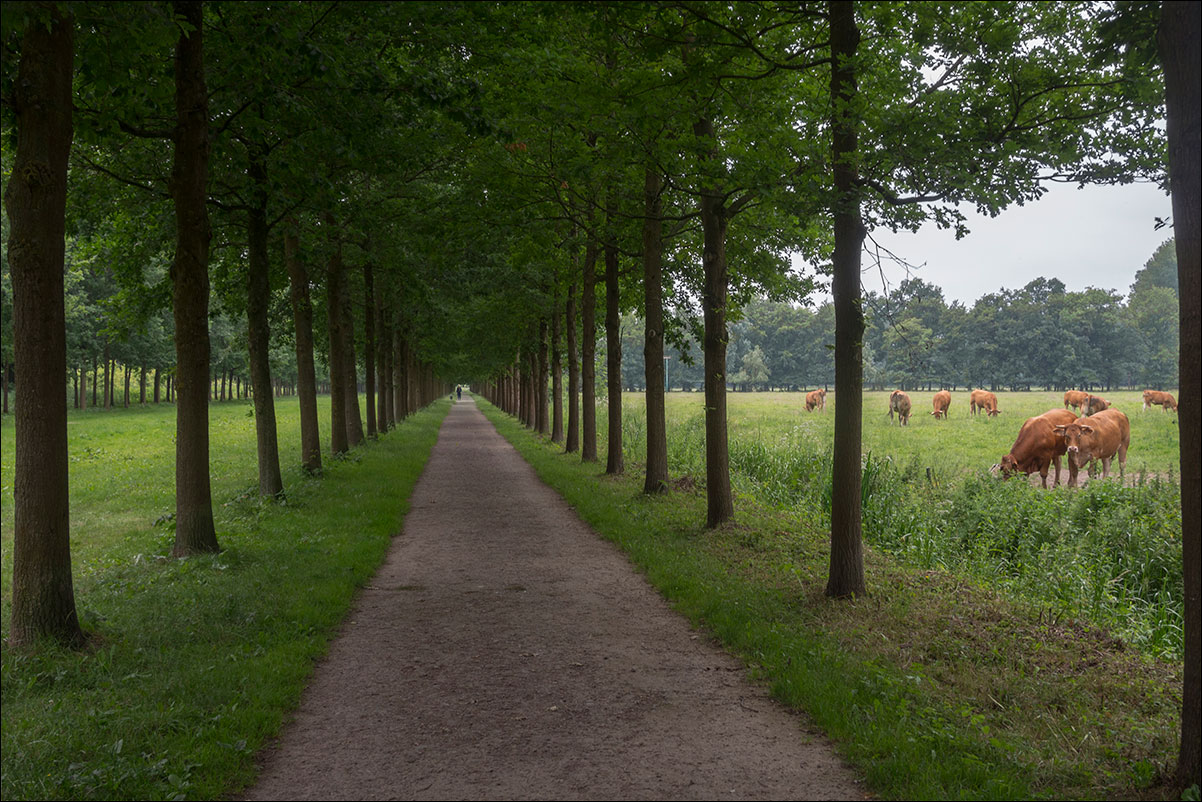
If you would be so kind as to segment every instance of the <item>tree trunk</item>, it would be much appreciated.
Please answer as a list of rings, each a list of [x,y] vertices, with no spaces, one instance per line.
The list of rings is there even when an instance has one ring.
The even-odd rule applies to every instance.
[[[329,335],[329,366],[331,409],[331,452],[336,455],[344,453],[348,450],[346,419],[347,380],[345,366],[345,349],[343,344],[342,301],[343,294],[342,277],[341,241],[337,241],[329,258],[327,282],[327,319]],[[335,231],[333,216],[327,214],[325,222]]]
[[[92,406],[96,407],[98,402],[97,385],[99,374],[98,364],[95,356],[93,356],[92,369]]]
[[[397,422],[404,421],[409,412],[405,404],[407,397],[405,389],[405,338],[400,328],[400,320],[393,322],[392,337],[392,381],[394,387],[392,401],[392,414]]]
[[[1197,356],[1202,350],[1202,200],[1199,179],[1202,172],[1199,149],[1200,110],[1202,106],[1199,70],[1202,29],[1198,2],[1164,2],[1158,39],[1165,81],[1170,180],[1179,282],[1179,377],[1181,413],[1179,417],[1184,591],[1184,670],[1181,739],[1176,778],[1183,789],[1202,783],[1202,562],[1202,518],[1198,509],[1202,495],[1202,431],[1202,369]]]
[[[581,355],[582,377],[582,419],[583,425],[582,462],[597,462],[595,357],[596,337],[596,299],[595,295],[597,247],[594,239],[590,236],[587,240],[582,288],[582,332]]]
[[[207,386],[210,352],[208,321],[209,279],[207,269],[211,231],[206,207],[209,146],[207,89],[204,75],[202,3],[191,0],[176,0],[174,7],[190,29],[181,31],[175,56],[176,98],[177,117],[172,174],[170,183],[175,209],[178,242],[172,269],[177,366],[176,531],[173,556],[180,557],[219,550],[213,519],[210,490]]]
[[[564,438],[562,367],[560,343],[561,337],[560,327],[561,318],[557,291],[553,300],[553,308],[551,324],[551,338],[550,347],[551,351],[552,413],[551,442],[562,443]]]
[[[320,445],[320,436],[316,395],[316,382],[313,351],[312,310],[307,272],[300,259],[298,235],[295,220],[291,220],[284,239],[285,261],[290,283],[290,297],[294,318],[301,434],[301,452],[303,468],[310,473],[319,473],[322,467]]]
[[[620,295],[617,246],[612,229],[604,249],[606,296],[607,392],[608,411],[607,454],[606,474],[615,475],[623,473],[624,465],[622,430],[622,399]],[[608,223],[615,225],[612,203]]]
[[[104,371],[104,380],[103,384],[104,398],[104,409],[109,411],[112,407],[112,386],[113,378],[111,364],[111,355],[109,342],[105,340],[103,355]]]
[[[145,364],[140,366],[139,375],[139,404],[142,405],[146,404],[147,375],[146,377],[147,368]]]
[[[702,297],[704,330],[703,341],[706,445],[707,505],[707,527],[716,527],[734,519],[733,497],[730,482],[726,403],[726,354],[728,338],[726,320],[728,285],[725,243],[728,222],[725,215],[722,194],[710,186],[702,190],[700,202],[704,242],[703,261],[704,276]],[[695,134],[712,140],[715,136],[712,121],[703,117],[694,126]]]
[[[535,399],[537,406],[536,415],[537,431],[546,436],[549,432],[548,401],[548,383],[550,366],[548,360],[548,325],[545,318],[540,318],[538,330],[537,372],[532,377],[535,383]]]
[[[344,351],[344,367],[347,381],[345,385],[346,399],[345,411],[346,415],[345,423],[348,446],[355,447],[364,441],[364,431],[359,401],[357,374],[357,357],[355,348],[354,325],[354,317],[350,293],[345,291],[342,295],[342,328]]]
[[[858,121],[851,111],[857,91],[854,60],[860,37],[853,2],[829,2],[832,53],[834,60],[830,84],[832,107],[832,158],[836,196],[832,290],[836,323],[835,345],[836,399],[832,483],[831,544],[830,569],[826,594],[833,597],[847,597],[865,594],[862,551],[861,495],[862,379],[862,341],[864,326],[860,294],[861,248],[866,231],[861,219],[859,194],[856,188]]]
[[[72,138],[73,20],[52,4],[41,9],[49,21],[32,20],[21,40],[21,55],[11,103],[16,116],[17,142],[13,171],[4,198],[10,229],[8,251],[13,293],[13,342],[22,399],[16,406],[14,445],[14,523],[11,644],[22,647],[45,637],[74,647],[84,641],[76,610],[71,569],[66,397],[62,386],[66,365],[66,340],[64,282],[67,170]]]
[[[376,327],[376,362],[377,394],[376,404],[377,410],[377,427],[380,432],[391,430],[390,375],[388,360],[391,353],[390,343],[391,341],[382,293],[377,293],[374,298],[374,306],[366,313],[374,316]]]
[[[128,365],[124,365],[123,408],[128,409],[129,404],[131,381],[131,372]]]
[[[248,173],[254,187],[252,207],[248,212],[248,228],[249,242],[247,307],[249,364],[254,407],[260,496],[276,497],[284,491],[279,463],[278,440],[270,364],[270,266],[268,248],[267,197],[267,172],[265,162],[261,154],[256,153],[251,156]]]
[[[568,365],[568,424],[566,436],[565,453],[574,453],[580,449],[580,368],[578,359],[576,321],[576,286],[573,282],[568,289],[565,316],[566,342]]]
[[[365,341],[364,346],[367,437],[377,437],[376,388],[375,302],[373,280],[373,269],[370,259],[364,264],[365,300],[364,322],[365,328]]]
[[[156,367],[154,370],[153,379],[153,403],[157,405],[160,403],[160,368]]]
[[[662,181],[660,175],[649,166],[645,173],[643,245],[645,328],[644,354],[646,389],[645,397],[646,413],[646,474],[643,493],[651,494],[667,492],[669,479],[667,457],[665,402],[664,322],[662,294],[662,240],[661,201]]]

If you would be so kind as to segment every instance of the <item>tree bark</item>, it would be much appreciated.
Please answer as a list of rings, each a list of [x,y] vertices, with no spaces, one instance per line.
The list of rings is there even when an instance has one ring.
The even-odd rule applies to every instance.
[[[294,319],[301,435],[301,452],[303,468],[310,473],[318,473],[322,470],[318,414],[316,396],[316,380],[313,351],[312,306],[309,294],[308,276],[299,254],[299,238],[294,220],[289,222],[290,229],[284,237],[285,263],[290,282],[290,297]]]
[[[389,402],[390,372],[388,368],[388,357],[391,352],[389,334],[385,312],[385,304],[382,298],[382,293],[376,293],[373,298],[373,304],[366,313],[375,319],[376,378],[377,386],[376,409],[376,422],[378,431],[382,433],[391,428],[390,418],[391,406]]]
[[[364,441],[364,431],[359,401],[357,374],[357,356],[355,348],[354,323],[354,315],[350,292],[344,291],[342,295],[342,330],[344,349],[344,368],[347,380],[345,385],[346,397],[345,411],[346,415],[345,423],[348,445],[353,448]]]
[[[832,289],[836,323],[835,346],[835,393],[836,399],[832,483],[831,544],[830,567],[826,595],[839,598],[865,594],[863,569],[861,508],[862,366],[862,341],[864,326],[860,293],[861,250],[866,231],[861,219],[859,195],[855,184],[857,177],[858,121],[851,110],[857,90],[854,60],[860,37],[855,20],[855,3],[833,1],[828,4],[834,65],[831,73],[830,90],[832,110],[832,157],[836,195]]]
[[[342,307],[343,286],[341,250],[341,243],[339,240],[329,258],[327,282],[327,319],[329,335],[329,365],[331,408],[331,452],[336,455],[344,453],[348,450],[346,419],[346,378]],[[333,216],[327,214],[326,223],[334,230]]]
[[[616,235],[611,231],[604,248],[606,299],[607,388],[607,459],[606,474],[617,475],[624,472],[624,465],[622,421],[622,400],[620,295],[617,242],[613,239]],[[612,202],[608,222],[615,226],[615,211]]]
[[[213,520],[209,472],[209,444],[207,390],[210,350],[208,323],[209,278],[207,270],[211,232],[206,206],[209,151],[208,104],[204,67],[202,3],[194,0],[176,0],[174,8],[192,30],[181,31],[175,56],[177,122],[174,139],[174,161],[170,180],[177,227],[177,246],[172,269],[177,370],[176,529],[173,557],[219,551]]]
[[[364,265],[365,301],[364,323],[365,329],[365,341],[364,346],[367,437],[377,437],[376,393],[376,378],[375,307],[373,267],[369,259]]]
[[[582,379],[582,410],[583,436],[581,457],[584,462],[597,462],[595,355],[596,339],[596,265],[598,249],[595,240],[590,236],[587,240],[582,287],[582,332],[581,355]]]
[[[104,345],[103,357],[104,369],[104,380],[103,384],[104,398],[104,410],[111,410],[113,405],[112,400],[112,389],[113,377],[111,365],[111,349],[110,344],[106,338]]]
[[[564,431],[562,366],[560,342],[561,338],[561,319],[558,290],[553,300],[553,308],[551,324],[551,347],[552,413],[551,442],[562,443],[564,439]]]
[[[1179,416],[1184,590],[1184,675],[1180,750],[1176,775],[1182,789],[1202,783],[1202,580],[1202,518],[1199,507],[1202,496],[1202,415],[1202,366],[1197,358],[1202,349],[1202,205],[1200,142],[1202,123],[1199,66],[1202,61],[1202,26],[1198,2],[1164,2],[1158,39],[1165,81],[1169,170],[1179,281],[1179,400],[1181,412]]]
[[[565,313],[566,344],[568,364],[568,420],[565,447],[565,453],[574,453],[580,450],[580,367],[578,357],[576,323],[576,286],[573,282],[569,287]]]
[[[537,431],[546,436],[549,432],[548,401],[548,382],[550,369],[548,359],[548,325],[545,318],[540,318],[538,329],[537,372],[531,377],[535,384],[535,391],[534,395],[537,406],[536,415]]]
[[[702,189],[700,203],[704,242],[703,261],[704,276],[702,298],[704,331],[703,335],[707,489],[707,526],[712,528],[734,520],[733,497],[729,473],[726,386],[726,354],[728,338],[726,323],[726,309],[728,290],[728,270],[725,251],[725,242],[728,223],[723,206],[723,195],[711,186]],[[693,126],[696,135],[710,139],[715,137],[712,120],[703,117]]]
[[[644,354],[646,389],[645,397],[646,413],[646,470],[644,493],[653,494],[667,492],[669,479],[667,454],[665,403],[664,322],[662,294],[662,178],[653,168],[648,167],[645,173],[643,247],[645,326]]]
[[[45,637],[75,647],[85,641],[76,612],[71,571],[66,397],[61,383],[67,366],[64,287],[66,203],[68,160],[72,139],[73,20],[52,3],[40,6],[50,22],[31,21],[21,40],[21,54],[12,97],[17,123],[17,145],[12,174],[4,199],[10,226],[8,250],[13,296],[13,342],[21,398],[16,406],[14,442],[14,524],[11,644],[22,647]]]
[[[248,325],[248,347],[257,447],[259,488],[260,495],[274,497],[284,492],[279,462],[278,440],[270,362],[269,326],[270,304],[270,266],[268,250],[267,195],[267,169],[261,154],[252,154],[248,171],[253,187],[253,198],[247,222],[249,244],[247,313]]]
[[[400,321],[395,321],[392,333],[393,342],[392,357],[392,378],[394,386],[392,402],[393,416],[397,418],[397,422],[404,421],[406,416],[409,416],[409,406],[407,402],[410,393],[406,389],[405,340],[405,336],[400,327]]]

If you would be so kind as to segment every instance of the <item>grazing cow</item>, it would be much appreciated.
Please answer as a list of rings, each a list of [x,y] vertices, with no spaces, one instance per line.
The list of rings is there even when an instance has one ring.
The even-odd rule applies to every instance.
[[[1175,397],[1166,392],[1146,390],[1143,393],[1143,410],[1148,410],[1153,405],[1162,405],[1162,411],[1177,411],[1177,403]]]
[[[995,416],[1000,414],[997,399],[995,394],[991,392],[978,389],[971,392],[970,403],[970,414],[974,415],[978,414],[979,410],[985,410],[988,416]]]
[[[934,410],[931,414],[937,418],[946,418],[951,400],[951,396],[950,391],[942,390],[933,395],[933,404]]]
[[[1082,406],[1081,417],[1087,417],[1107,409],[1111,406],[1107,400],[1097,396],[1089,395]]]
[[[890,395],[889,402],[889,415],[892,422],[894,412],[897,412],[900,425],[908,425],[908,421],[911,411],[911,401],[909,396],[904,391],[896,390]]]
[[[1083,391],[1075,391],[1071,390],[1064,393],[1064,408],[1067,410],[1070,406],[1079,410],[1088,398],[1090,394]]]
[[[1050,463],[1055,465],[1054,487],[1059,485],[1061,458],[1066,452],[1067,446],[1063,434],[1057,434],[1057,427],[1071,423],[1077,418],[1071,411],[1057,408],[1026,420],[1022,426],[1014,445],[995,468],[999,468],[1004,478],[1020,472],[1026,475],[1039,471],[1043,488],[1047,488],[1046,480]]]
[[[807,393],[805,401],[805,407],[808,412],[817,409],[825,411],[825,403],[826,389],[819,389]]]
[[[1117,409],[1105,409],[1091,416],[1087,420],[1083,417],[1071,423],[1056,426],[1056,431],[1064,437],[1069,464],[1069,486],[1076,486],[1078,470],[1095,459],[1102,461],[1103,479],[1107,478],[1111,460],[1117,454],[1120,461],[1120,481],[1124,472],[1127,452],[1130,444],[1130,424],[1126,415]]]

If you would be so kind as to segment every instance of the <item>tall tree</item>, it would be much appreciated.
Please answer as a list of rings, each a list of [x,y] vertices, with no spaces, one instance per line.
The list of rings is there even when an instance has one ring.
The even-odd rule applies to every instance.
[[[1162,7],[1158,41],[1164,74],[1169,150],[1169,172],[1176,239],[1180,301],[1180,447],[1185,627],[1185,646],[1181,740],[1176,779],[1184,788],[1202,783],[1202,548],[1202,430],[1202,366],[1197,355],[1202,352],[1202,164],[1200,138],[1202,130],[1202,91],[1199,69],[1202,57],[1202,4],[1169,0]]]
[[[832,291],[835,313],[835,393],[836,399],[832,479],[831,556],[826,595],[840,597],[864,594],[865,590],[862,556],[861,513],[862,342],[864,326],[860,295],[860,257],[866,229],[861,218],[857,160],[860,122],[856,110],[857,99],[856,54],[861,36],[855,20],[856,4],[832,1],[828,4],[832,60],[830,76],[832,159],[835,192],[834,209],[835,243],[832,272]]]
[[[176,0],[173,6],[181,24],[175,55],[175,73],[177,121],[174,137],[174,157],[170,185],[174,204],[177,230],[176,251],[172,271],[177,370],[176,495],[176,532],[172,555],[179,557],[219,550],[212,513],[209,468],[208,408],[209,350],[208,315],[209,288],[208,261],[211,232],[206,204],[209,148],[208,94],[205,81],[203,34],[203,4],[197,0]]]
[[[84,641],[75,606],[70,558],[66,398],[62,387],[66,369],[64,277],[65,220],[68,160],[73,136],[72,114],[73,20],[54,3],[26,4],[18,67],[11,97],[4,98],[16,119],[16,156],[4,200],[10,226],[8,253],[13,289],[13,343],[21,394],[15,416],[14,529],[11,642],[23,646],[44,636],[74,646]]]

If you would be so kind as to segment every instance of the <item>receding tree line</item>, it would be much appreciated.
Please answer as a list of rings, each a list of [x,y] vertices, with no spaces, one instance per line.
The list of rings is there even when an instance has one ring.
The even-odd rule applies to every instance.
[[[946,303],[939,287],[917,278],[906,279],[888,292],[865,291],[864,384],[869,389],[926,389],[982,387],[989,389],[1108,390],[1122,387],[1165,390],[1177,387],[1178,341],[1177,263],[1173,241],[1164,242],[1136,275],[1127,298],[1112,290],[1093,289],[1070,293],[1058,279],[1037,279],[1018,289],[986,294],[969,308],[957,302]],[[831,386],[834,379],[834,312],[830,302],[814,307],[756,297],[744,307],[729,328],[727,366],[728,388],[739,391],[792,390]],[[644,322],[633,312],[622,320],[622,379],[626,389],[642,390],[647,383],[643,352]],[[701,388],[703,373],[695,358],[697,344],[690,341],[683,353],[671,349],[659,359],[666,359],[668,387],[687,391]]]
[[[302,460],[317,470],[316,366],[328,367],[331,397],[330,449],[336,454],[381,431],[446,388],[439,379],[467,380],[587,461],[598,460],[596,343],[605,336],[609,473],[621,473],[622,317],[633,311],[641,318],[648,426],[647,493],[666,492],[665,358],[689,340],[700,343],[705,399],[707,526],[734,521],[725,421],[733,320],[754,297],[793,303],[810,297],[818,277],[790,274],[787,254],[799,251],[831,277],[836,407],[829,596],[840,598],[866,593],[861,556],[861,393],[865,384],[919,369],[941,381],[996,382],[938,349],[925,349],[927,288],[912,283],[883,298],[862,292],[864,238],[877,227],[914,229],[926,221],[963,230],[962,203],[989,213],[1039,198],[1048,182],[1102,183],[1170,179],[1179,279],[1180,354],[1198,354],[1197,4],[1146,2],[1111,8],[1072,4],[770,3],[516,4],[197,3],[27,3],[6,6],[4,148],[18,403],[13,639],[81,639],[71,598],[65,494],[66,271],[114,282],[121,322],[104,327],[116,342],[158,327],[171,334],[177,415],[177,555],[218,548],[208,493],[206,417],[215,320],[244,321],[245,372],[254,396],[261,493],[281,492],[271,392],[285,347],[302,404]],[[1198,778],[1198,492],[1183,492],[1186,580],[1186,702],[1180,777]],[[1114,377],[1047,373],[1054,351],[1004,378],[1010,382],[1111,383]],[[1197,489],[1197,416],[1182,413],[1183,489]],[[1025,288],[1001,302],[1033,309],[1064,294],[1051,285]],[[1197,359],[1182,359],[1179,376],[1182,408],[1197,410]],[[367,395],[366,420],[360,419],[359,368]]]

